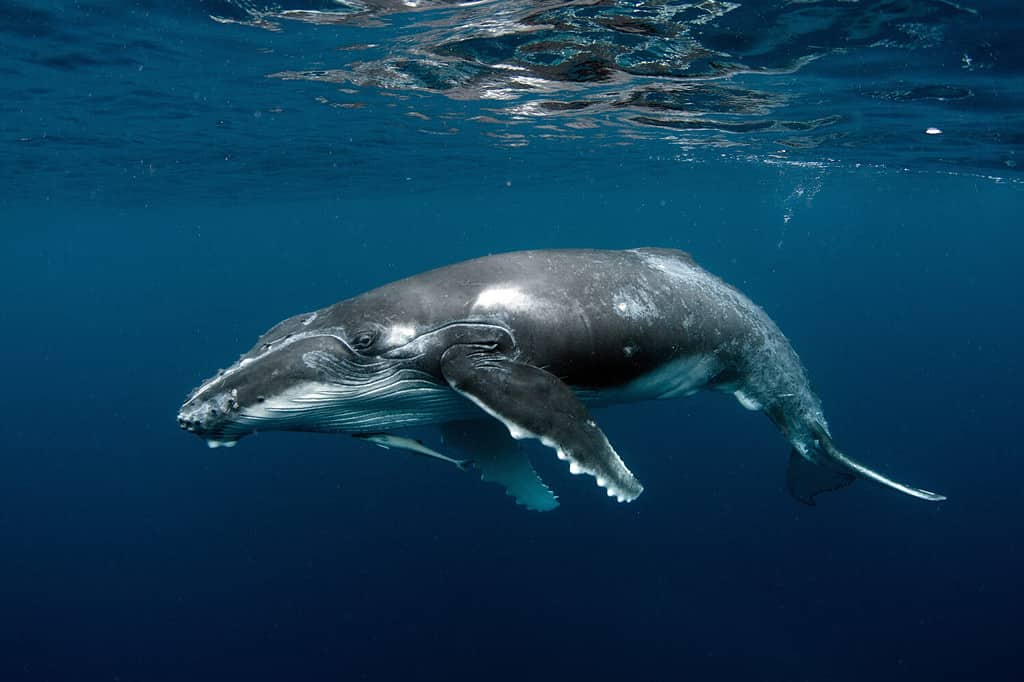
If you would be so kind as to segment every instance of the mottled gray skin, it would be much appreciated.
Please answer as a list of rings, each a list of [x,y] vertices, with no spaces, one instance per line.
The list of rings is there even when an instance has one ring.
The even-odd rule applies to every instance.
[[[701,387],[742,390],[793,430],[792,423],[820,417],[820,408],[794,351],[768,316],[739,292],[696,265],[687,253],[664,249],[640,249],[628,251],[564,250],[514,252],[470,260],[402,279],[315,312],[290,317],[269,330],[239,362],[257,358],[278,343],[283,349],[239,369],[236,362],[228,378],[207,380],[181,409],[182,419],[196,418],[210,402],[232,403],[231,389],[239,391],[233,400],[242,409],[285,389],[299,379],[317,380],[319,374],[303,362],[299,352],[319,349],[367,366],[366,359],[383,358],[410,344],[388,341],[387,329],[407,325],[427,334],[456,321],[495,325],[512,337],[516,359],[546,369],[576,389],[616,389],[676,359],[701,356],[714,358],[716,364]],[[237,408],[206,415],[193,431],[211,437],[244,435],[231,428],[231,415]],[[436,365],[446,347],[439,343],[413,361],[395,357],[395,363],[429,373],[441,387],[446,384]],[[483,291],[497,288],[518,290],[529,301],[522,305],[474,306]],[[352,342],[366,332],[374,336],[373,346],[356,351]],[[676,273],[651,266],[653,256],[679,268]],[[289,337],[313,334],[309,338],[284,346]],[[314,423],[297,430],[322,430]],[[606,402],[597,395],[587,402]]]
[[[828,432],[818,401],[795,352],[771,318],[742,294],[695,264],[690,255],[674,250],[638,249],[626,251],[574,250],[525,251],[477,258],[406,278],[314,312],[290,317],[271,329],[230,368],[201,385],[180,409],[179,425],[215,443],[230,444],[254,430],[379,431],[485,415],[459,392],[442,367],[446,351],[454,347],[472,347],[500,358],[543,369],[565,382],[587,405],[685,395],[706,387],[735,393],[747,408],[764,410],[800,454],[812,459]],[[315,398],[296,398],[304,390],[307,386]]]

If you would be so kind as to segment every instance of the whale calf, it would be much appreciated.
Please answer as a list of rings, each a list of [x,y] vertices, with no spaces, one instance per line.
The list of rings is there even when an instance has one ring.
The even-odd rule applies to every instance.
[[[410,427],[438,425],[446,446],[463,452],[485,480],[500,483],[517,502],[532,510],[549,510],[558,505],[557,498],[539,478],[517,441],[536,438],[567,463],[572,473],[589,474],[612,497],[627,502],[636,499],[644,489],[592,417],[588,407],[685,396],[704,388],[733,394],[744,408],[764,412],[792,445],[786,482],[792,496],[810,505],[821,492],[839,489],[861,477],[919,499],[938,501],[944,496],[900,483],[846,456],[835,446],[820,404],[794,349],[770,317],[735,288],[698,266],[686,252],[666,249],[642,248],[620,251],[578,249],[522,251],[476,258],[403,279],[321,309],[287,318],[268,331],[236,362],[199,386],[180,409],[178,424],[214,446],[231,446],[250,432],[273,430],[341,432],[436,457],[442,454],[390,432]]]

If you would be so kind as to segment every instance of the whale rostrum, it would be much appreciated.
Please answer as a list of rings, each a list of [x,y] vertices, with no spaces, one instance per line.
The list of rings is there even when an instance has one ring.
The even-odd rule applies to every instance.
[[[843,488],[860,477],[923,500],[940,501],[944,496],[900,483],[848,457],[835,446],[819,401],[793,348],[769,316],[739,291],[698,266],[686,252],[665,249],[641,248],[630,250],[536,250],[486,256],[425,272],[277,324],[234,364],[196,388],[179,411],[178,424],[214,446],[231,446],[250,432],[273,430],[349,433],[388,448],[402,449],[479,472],[483,479],[501,484],[518,503],[533,510],[554,509],[558,499],[537,475],[519,441],[534,438],[568,463],[571,473],[591,475],[610,497],[629,503],[644,489],[591,415],[589,407],[685,396],[704,388],[733,394],[744,408],[764,412],[792,445],[787,480],[792,496],[810,505],[821,492]],[[466,458],[443,453],[395,431],[433,425],[440,426],[445,445]]]

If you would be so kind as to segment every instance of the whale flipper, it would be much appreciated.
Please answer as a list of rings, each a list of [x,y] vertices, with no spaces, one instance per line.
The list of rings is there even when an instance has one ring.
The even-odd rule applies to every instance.
[[[441,358],[441,373],[452,388],[469,399],[490,415],[505,424],[513,438],[538,438],[544,444],[555,449],[560,459],[569,459],[571,473],[588,473],[596,478],[598,485],[620,501],[631,501],[641,494],[643,487],[621,460],[585,407],[568,386],[555,376],[540,368],[513,360],[503,355],[491,345],[458,344],[447,349]]]
[[[501,484],[517,503],[533,511],[549,511],[559,507],[557,497],[544,483],[533,468],[526,454],[515,440],[511,439],[500,424],[491,420],[479,420],[450,422],[440,425],[445,444],[459,450],[472,457],[474,465],[481,473],[481,480]]]
[[[943,501],[947,499],[944,495],[907,485],[894,480],[852,459],[839,450],[834,444],[829,434],[821,426],[817,426],[814,430],[821,448],[834,463],[843,467],[853,474],[913,497],[929,501]]]
[[[352,434],[355,438],[373,443],[384,449],[400,449],[405,450],[454,465],[462,471],[469,471],[473,466],[474,462],[470,460],[460,460],[452,458],[428,447],[421,441],[411,438],[385,433]]]
[[[826,462],[811,461],[803,456],[794,447],[791,451],[787,472],[787,486],[790,493],[795,499],[810,506],[815,506],[814,497],[820,493],[842,489],[855,481],[857,477],[844,470],[840,470],[837,465]]]

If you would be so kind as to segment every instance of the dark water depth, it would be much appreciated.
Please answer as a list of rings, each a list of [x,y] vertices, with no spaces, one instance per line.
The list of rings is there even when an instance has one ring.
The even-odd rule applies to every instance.
[[[1020,13],[1015,2],[511,2],[484,3],[0,2],[0,575],[0,682],[228,680],[810,680],[1020,680],[1024,558],[1019,415],[1024,314],[1020,293]],[[427,268],[506,249],[677,247],[743,290],[776,320],[802,356],[841,448],[894,477],[948,495],[941,505],[913,500],[863,482],[802,507],[785,492],[786,443],[767,419],[715,394],[596,410],[594,416],[647,489],[635,503],[618,505],[538,445],[529,452],[563,504],[548,515],[518,509],[500,488],[433,462],[335,435],[261,433],[228,450],[210,450],[174,423],[185,392],[242,352],[277,321]]]

